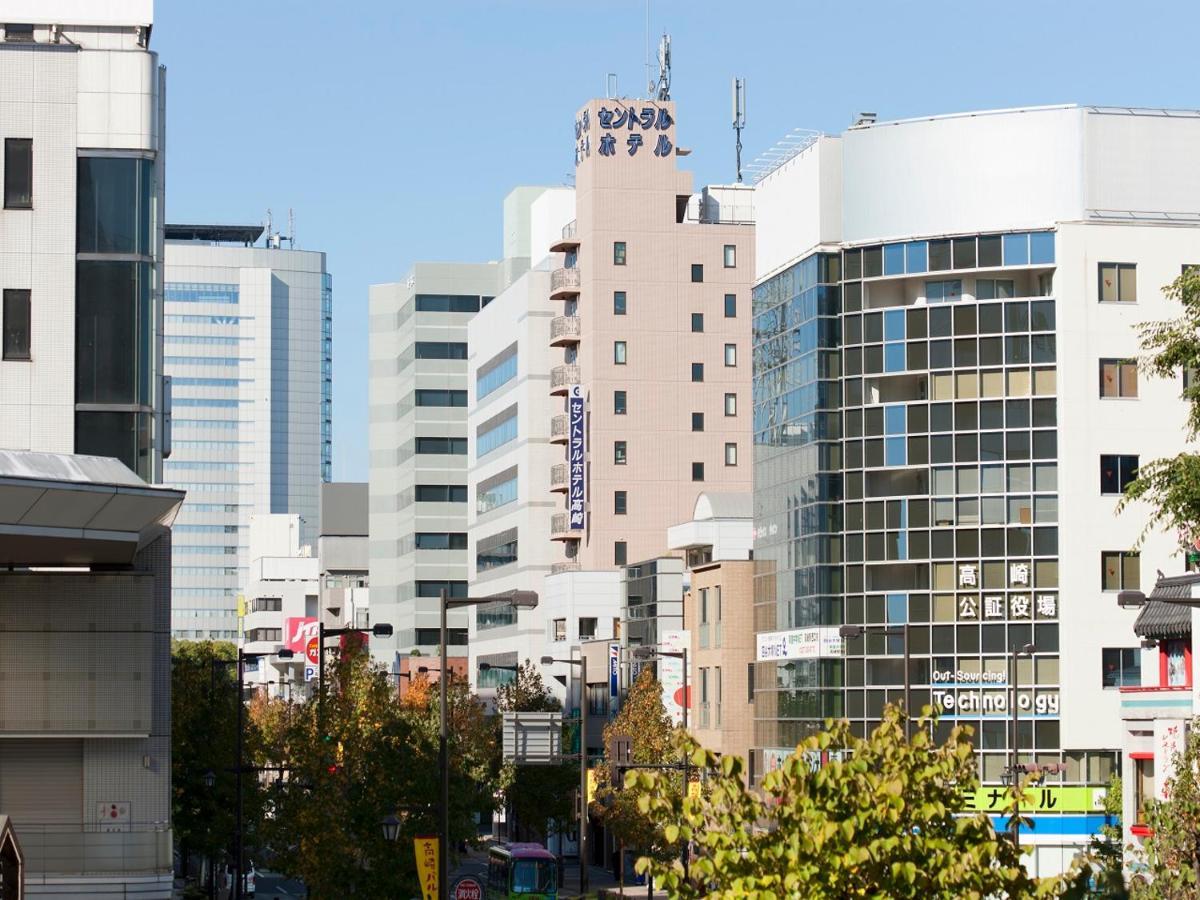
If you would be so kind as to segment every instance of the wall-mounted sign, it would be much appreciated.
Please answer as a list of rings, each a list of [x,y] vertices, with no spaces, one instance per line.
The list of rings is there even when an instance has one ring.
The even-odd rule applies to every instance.
[[[933,690],[932,699],[935,706],[941,706],[946,718],[983,716],[1006,716],[1010,714],[1010,692],[1002,688],[998,690]],[[1040,691],[1032,696],[1026,691],[1020,691],[1017,710],[1022,714],[1041,716],[1058,716],[1060,711],[1058,691]]]
[[[1007,684],[1007,677],[1005,673],[987,672],[973,672],[961,670],[939,670],[935,669],[932,673],[931,680],[933,684],[980,684],[1003,685]]]
[[[610,698],[617,698],[619,689],[619,663],[620,645],[614,643],[609,646],[609,688]]]
[[[1026,790],[1021,806],[1022,813],[1082,813],[1103,811],[1106,788],[1043,786],[1032,786]],[[1010,802],[1008,788],[1003,786],[985,786],[966,794],[966,809],[990,812],[1003,812],[1007,810]]]
[[[757,661],[763,661],[818,658],[822,657],[843,656],[845,651],[845,643],[836,626],[821,626],[804,629],[780,632],[761,633],[757,635]]]
[[[674,724],[682,724],[684,705],[690,706],[691,678],[684,676],[683,659],[663,656],[657,660],[658,675],[662,688],[662,698],[665,709]],[[690,632],[686,630],[667,630],[660,633],[660,650],[671,653],[680,653],[686,648],[690,648]]]
[[[658,158],[667,158],[673,154],[674,147],[670,134],[674,121],[667,108],[650,105],[636,106],[616,105],[603,105],[598,108],[596,117],[600,132],[597,149],[599,157],[614,157],[622,150],[630,156],[635,156],[644,148]],[[576,165],[590,157],[592,149],[591,134],[592,120],[587,109],[575,121],[575,147]]]
[[[109,801],[97,803],[96,810],[97,821],[101,832],[126,832],[130,830],[130,803],[126,801]]]
[[[304,652],[309,640],[318,638],[319,624],[315,617],[290,617],[285,620],[284,637],[284,646],[298,655]]]
[[[568,396],[569,441],[568,446],[569,485],[568,504],[569,530],[584,530],[585,524],[586,478],[585,474],[586,456],[586,443],[584,421],[584,401],[582,385],[571,385]]]

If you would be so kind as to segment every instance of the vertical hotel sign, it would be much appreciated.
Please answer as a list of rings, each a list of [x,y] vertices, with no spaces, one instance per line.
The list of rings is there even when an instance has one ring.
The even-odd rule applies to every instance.
[[[584,419],[584,402],[582,385],[571,385],[568,396],[568,431],[569,437],[568,448],[569,482],[568,504],[569,530],[582,531],[585,527],[585,509],[586,493],[585,470],[586,449]]]

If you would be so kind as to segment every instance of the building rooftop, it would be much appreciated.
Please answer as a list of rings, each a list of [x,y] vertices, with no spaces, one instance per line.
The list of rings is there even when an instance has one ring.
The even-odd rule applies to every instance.
[[[239,243],[249,246],[253,245],[263,233],[264,227],[260,224],[255,225],[167,224],[165,228],[165,240],[190,241],[212,243]]]
[[[7,0],[3,14],[3,22],[23,24],[77,26],[151,26],[153,22],[153,0]]]

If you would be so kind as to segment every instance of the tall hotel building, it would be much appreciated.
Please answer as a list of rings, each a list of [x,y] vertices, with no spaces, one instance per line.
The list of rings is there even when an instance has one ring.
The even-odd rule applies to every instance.
[[[175,526],[172,632],[179,639],[232,639],[238,637],[237,596],[248,583],[250,516],[288,513],[300,516],[299,544],[317,548],[320,487],[331,478],[332,420],[332,281],[323,252],[254,245],[262,226],[166,225],[164,362],[171,389],[170,457],[164,465],[164,481],[187,491],[187,499]]]
[[[841,136],[819,136],[758,180],[754,197],[759,230],[754,308],[755,533],[757,657],[753,770],[759,778],[828,716],[847,717],[859,734],[876,724],[886,703],[903,699],[905,639],[909,643],[912,706],[941,705],[940,738],[956,723],[973,726],[983,784],[999,786],[1008,775],[1010,652],[1032,643],[1033,653],[1016,658],[1019,762],[1062,765],[1031,813],[1037,828],[1022,838],[1041,874],[1061,870],[1101,823],[1098,797],[1118,765],[1122,739],[1118,686],[1138,683],[1132,612],[1117,607],[1119,589],[1152,587],[1155,569],[1177,567],[1175,536],[1151,534],[1138,554],[1133,549],[1149,511],[1135,507],[1118,517],[1114,506],[1138,462],[1176,453],[1183,444],[1182,384],[1137,372],[1137,323],[1177,316],[1161,289],[1200,258],[1200,113],[1066,106],[976,113],[885,123],[866,116]],[[836,629],[845,623],[864,627],[840,652]],[[796,630],[814,628],[823,641],[792,641]]]

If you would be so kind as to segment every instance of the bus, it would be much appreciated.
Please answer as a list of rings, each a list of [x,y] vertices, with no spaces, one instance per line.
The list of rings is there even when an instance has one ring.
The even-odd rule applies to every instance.
[[[558,878],[559,868],[557,858],[539,843],[512,843],[492,847],[490,851],[486,893],[487,900],[555,900],[558,896]]]

